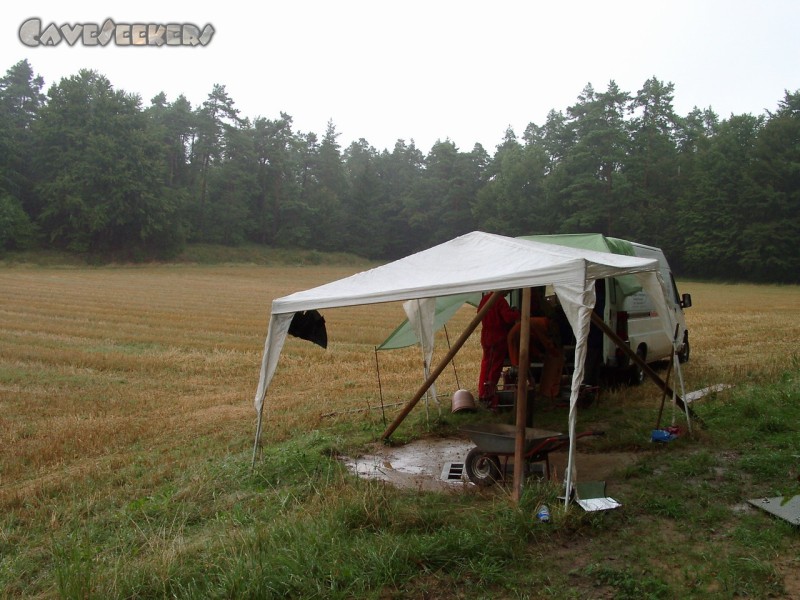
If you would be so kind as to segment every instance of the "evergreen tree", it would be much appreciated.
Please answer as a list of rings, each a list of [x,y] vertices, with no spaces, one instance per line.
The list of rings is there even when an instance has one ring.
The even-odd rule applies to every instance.
[[[343,201],[343,216],[348,225],[342,233],[343,246],[347,251],[371,258],[383,256],[386,250],[382,233],[383,229],[381,225],[382,217],[379,211],[383,191],[377,164],[377,151],[362,138],[349,146],[344,154],[344,163],[348,178],[348,194]]]
[[[756,281],[800,283],[800,254],[797,241],[800,235],[800,91],[793,93],[786,92],[775,114],[770,114],[755,143],[752,176],[759,192],[750,208],[743,234],[742,247],[737,266]]]
[[[346,242],[348,223],[345,216],[345,206],[349,193],[349,186],[335,125],[329,120],[324,136],[318,145],[316,135],[306,137],[307,142],[303,150],[303,173],[302,206],[306,211],[299,218],[310,217],[311,243],[314,248],[321,250],[341,250],[348,246]]]
[[[163,144],[166,155],[166,175],[165,184],[172,188],[183,188],[188,190],[193,184],[190,161],[196,136],[196,117],[190,103],[184,95],[180,95],[174,102],[168,104],[166,96],[162,91],[151,100],[151,105],[146,112],[156,133]]]
[[[629,139],[624,116],[629,100],[628,94],[620,90],[615,82],[611,80],[605,93],[597,93],[590,84],[585,87],[576,104],[567,109],[570,118],[569,127],[575,137],[575,142],[557,166],[559,187],[554,192],[554,197],[563,207],[566,217],[562,225],[562,231],[596,231],[611,235],[625,235],[627,225],[625,221],[630,213],[629,190],[622,169],[629,149]]]
[[[81,251],[133,257],[166,256],[177,251],[186,238],[234,245],[249,240],[263,244],[350,251],[376,258],[395,258],[478,228],[509,235],[596,231],[662,246],[680,274],[704,277],[796,282],[800,252],[795,242],[800,224],[800,123],[800,92],[786,92],[776,111],[765,116],[733,115],[722,122],[710,107],[679,117],[673,109],[674,86],[652,77],[631,97],[612,81],[603,93],[588,84],[567,111],[550,110],[542,127],[530,122],[520,141],[511,128],[491,157],[480,145],[462,153],[450,140],[437,141],[427,155],[399,139],[392,150],[377,151],[362,138],[342,150],[332,121],[323,134],[293,132],[291,117],[243,119],[223,85],[215,85],[205,102],[195,110],[183,95],[172,103],[160,92],[143,111],[139,97],[116,90],[102,74],[84,70],[41,93],[44,83],[23,60],[0,77],[0,251],[40,243]]]
[[[47,104],[40,109],[39,118],[34,124],[37,170],[39,182],[36,188],[43,205],[38,221],[51,243],[74,251],[98,253],[121,253],[135,257],[174,252],[180,241],[180,224],[173,196],[164,190],[164,147],[155,140],[137,96],[114,90],[108,79],[94,71],[82,70],[75,76],[63,79],[49,90]]]
[[[499,145],[487,171],[488,182],[477,192],[475,208],[475,217],[483,230],[518,236],[545,232],[547,216],[544,204],[545,200],[544,181],[548,160],[539,136],[530,135],[533,129],[530,125],[526,131],[526,139],[531,141],[524,146],[519,143],[511,129],[507,130],[504,141]]]
[[[440,141],[433,145],[424,162],[424,169],[411,195],[406,198],[405,211],[416,240],[416,249],[441,242],[474,229],[473,209],[477,192],[482,182],[482,175],[479,166],[483,158],[479,149],[475,154],[461,153],[451,140]]]
[[[383,184],[379,211],[383,242],[383,258],[398,258],[421,247],[407,214],[406,207],[414,204],[414,196],[418,181],[421,179],[424,168],[424,155],[415,145],[413,140],[408,144],[403,140],[398,140],[391,153],[385,151],[381,154],[378,164],[378,174]]]
[[[35,176],[32,170],[33,146],[32,126],[45,99],[41,91],[44,83],[42,77],[34,75],[33,70],[26,59],[12,66],[0,80],[0,250],[28,247],[34,243],[36,230],[31,217],[35,218],[42,210],[33,191]]]
[[[576,133],[574,128],[570,127],[567,117],[560,111],[551,110],[548,114],[544,125],[539,127],[533,123],[529,124],[523,137],[527,145],[540,147],[545,153],[547,161],[545,174],[550,175],[561,162],[575,144]]]
[[[239,116],[239,111],[235,108],[233,99],[228,95],[224,85],[215,84],[204,103],[195,111],[196,137],[192,151],[192,165],[198,173],[198,187],[192,209],[193,235],[196,239],[205,241],[214,236],[207,229],[213,225],[210,214],[216,211],[209,204],[208,184],[210,171],[221,162],[226,153],[226,142],[229,138],[229,133],[243,124]]]
[[[223,133],[224,153],[219,161],[208,172],[208,199],[206,205],[204,239],[210,242],[228,245],[239,245],[247,240],[254,227],[249,218],[250,211],[253,201],[258,195],[257,160],[254,140],[249,122],[245,120],[240,127],[227,127]]]
[[[674,213],[679,192],[678,160],[676,143],[678,120],[673,108],[674,84],[666,84],[655,78],[647,80],[642,88],[631,101],[631,110],[636,115],[629,123],[631,134],[631,149],[624,171],[632,189],[632,206],[637,207],[639,218],[631,220],[627,228],[629,237],[640,239],[649,234],[649,244],[667,247],[676,237]]]
[[[733,116],[720,124],[706,151],[698,157],[694,175],[681,202],[680,225],[685,238],[684,263],[689,273],[717,278],[751,278],[752,274],[742,272],[739,266],[740,257],[744,249],[743,235],[752,216],[752,211],[763,191],[759,189],[752,176],[755,147],[759,132],[763,125],[763,118],[750,115]]]
[[[282,233],[286,221],[291,221],[287,214],[293,211],[291,207],[298,204],[300,191],[302,187],[302,153],[301,140],[297,139],[292,130],[292,116],[282,112],[280,118],[273,120],[260,117],[255,120],[253,128],[254,147],[256,163],[256,192],[252,198],[250,212],[250,219],[253,225],[251,236],[254,241],[266,244],[275,244],[280,240],[291,245],[308,243],[311,229],[311,223],[290,223]]]

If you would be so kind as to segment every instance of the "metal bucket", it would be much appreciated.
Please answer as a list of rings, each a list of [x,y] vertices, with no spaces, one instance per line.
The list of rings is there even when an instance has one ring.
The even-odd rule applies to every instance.
[[[474,397],[468,390],[460,389],[453,394],[451,402],[452,405],[451,412],[454,413],[461,411],[475,411],[477,407]]]

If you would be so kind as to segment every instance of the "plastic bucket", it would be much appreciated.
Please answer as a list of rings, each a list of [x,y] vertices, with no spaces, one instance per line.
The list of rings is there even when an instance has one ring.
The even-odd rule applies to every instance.
[[[474,397],[468,390],[460,389],[455,392],[452,397],[451,404],[452,404],[451,411],[453,413],[466,410],[469,411],[475,411],[477,407]]]

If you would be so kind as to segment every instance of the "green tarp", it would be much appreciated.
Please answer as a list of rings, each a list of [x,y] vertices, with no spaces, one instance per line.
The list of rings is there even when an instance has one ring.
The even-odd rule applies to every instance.
[[[434,325],[434,331],[438,331],[458,310],[463,304],[468,303],[476,307],[480,301],[480,294],[461,294],[463,295],[447,296],[436,298]],[[376,349],[381,350],[396,349],[410,346],[418,343],[418,337],[407,319]]]
[[[530,240],[576,248],[586,249],[595,251],[622,255],[635,256],[635,254],[632,244],[628,241],[615,238],[607,237],[602,234],[588,233],[590,234],[565,234],[543,235],[520,236],[520,239]]]
[[[601,234],[591,233],[587,234],[568,234],[520,236],[520,239],[535,241],[600,252],[631,256],[636,256],[633,247],[629,241],[605,236]],[[615,278],[620,294],[627,296],[637,293],[642,289],[635,276],[628,275]]]

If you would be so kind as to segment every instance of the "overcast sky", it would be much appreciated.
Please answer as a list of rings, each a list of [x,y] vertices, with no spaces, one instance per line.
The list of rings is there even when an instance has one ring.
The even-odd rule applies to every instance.
[[[550,109],[566,110],[589,82],[600,92],[614,79],[622,90],[635,93],[650,76],[675,85],[674,109],[683,116],[694,107],[713,108],[721,117],[774,110],[786,91],[800,91],[800,3],[796,0],[637,0],[559,0],[495,1],[449,0],[288,0],[259,2],[152,0],[128,2],[11,1],[3,4],[0,37],[1,72],[25,58],[45,80],[45,89],[85,67],[100,71],[116,88],[141,95],[145,107],[160,90],[172,101],[182,93],[196,106],[204,101],[215,83],[223,84],[243,117],[277,118],[282,110],[294,118],[294,131],[323,133],[332,119],[343,147],[361,137],[379,150],[393,147],[397,139],[413,140],[425,154],[437,140],[449,139],[465,152],[479,141],[491,154],[509,126],[520,136],[530,121],[542,125]],[[120,23],[212,25],[216,32],[208,45],[200,47],[135,47],[67,45],[27,47],[19,39],[20,24],[34,16],[49,24],[103,23],[108,17]]]

